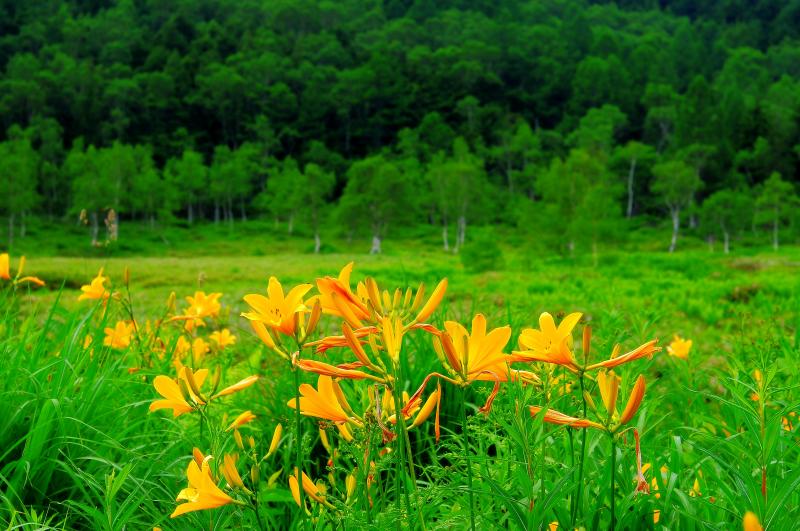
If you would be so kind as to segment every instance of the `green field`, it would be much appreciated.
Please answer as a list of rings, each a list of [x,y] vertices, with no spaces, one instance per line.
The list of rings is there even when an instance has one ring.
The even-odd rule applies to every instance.
[[[26,273],[46,279],[45,288],[3,287],[0,350],[5,361],[0,368],[0,480],[4,485],[0,520],[10,528],[173,529],[283,528],[329,529],[405,527],[414,529],[467,528],[474,517],[476,528],[538,529],[558,521],[560,527],[607,528],[625,528],[730,529],[739,526],[745,511],[754,511],[767,528],[790,529],[798,517],[797,385],[800,306],[800,251],[790,248],[775,252],[749,249],[747,255],[713,254],[699,244],[684,252],[620,250],[573,258],[535,253],[522,245],[501,245],[502,265],[498,270],[467,271],[458,255],[444,253],[425,238],[388,243],[382,256],[363,255],[364,242],[335,241],[330,254],[310,255],[303,239],[257,240],[258,226],[241,226],[235,238],[219,239],[212,230],[181,240],[158,256],[134,256],[135,250],[105,250],[92,257],[60,256],[28,240]],[[286,403],[296,395],[293,374],[316,387],[317,375],[292,368],[258,340],[240,313],[249,310],[243,295],[266,292],[267,278],[277,276],[285,288],[333,275],[354,260],[353,284],[369,275],[388,290],[426,283],[426,297],[441,278],[449,278],[447,293],[429,322],[441,329],[445,320],[456,320],[468,327],[477,312],[486,315],[489,329],[510,324],[512,337],[504,351],[511,353],[523,328],[537,328],[540,312],[550,312],[559,320],[573,311],[584,314],[574,333],[574,354],[581,356],[581,329],[592,326],[592,361],[606,360],[617,342],[624,353],[653,338],[666,347],[676,334],[694,341],[686,361],[662,352],[614,368],[622,377],[618,408],[621,412],[637,374],[645,375],[647,392],[635,416],[614,436],[615,460],[610,460],[612,438],[601,430],[557,426],[532,417],[526,406],[542,406],[583,418],[578,377],[553,364],[514,362],[513,368],[530,370],[542,379],[540,383],[505,382],[487,416],[477,411],[492,391],[492,381],[471,383],[465,390],[466,409],[461,408],[460,388],[442,381],[441,440],[435,441],[433,416],[409,433],[410,449],[381,439],[369,380],[339,380],[350,406],[365,422],[349,442],[327,421],[303,417],[300,460],[304,471],[318,484],[324,504],[304,493],[308,514],[302,519],[287,482],[297,461],[296,418]],[[148,412],[149,404],[160,397],[152,383],[157,375],[177,376],[171,360],[183,322],[162,323],[171,291],[176,293],[178,314],[195,291],[221,292],[222,311],[193,334],[209,341],[211,331],[229,327],[239,342],[186,364],[222,370],[220,388],[255,373],[258,383],[200,409],[173,419],[169,411]],[[247,490],[223,480],[218,485],[239,502],[170,519],[194,448],[213,453],[211,472],[222,480],[224,454],[241,454],[238,468]],[[427,332],[408,331],[397,367],[401,390],[413,393],[431,371],[444,372]],[[128,296],[138,327],[127,348],[103,347],[104,329],[127,319]],[[104,305],[76,298],[102,266],[119,297]],[[649,493],[637,493],[633,426],[638,430]],[[335,349],[322,358],[306,347],[300,357],[336,363],[355,360],[350,349]],[[257,418],[241,427],[244,450],[224,427],[246,409]],[[589,419],[602,419],[603,404],[593,372],[583,381],[600,413],[587,412]],[[314,337],[341,332],[341,317],[324,315]],[[284,426],[281,445],[264,461],[277,422]],[[367,450],[373,463],[368,498],[362,466]],[[464,454],[461,411],[467,411],[468,454]],[[324,427],[336,458],[324,448],[317,426]],[[246,462],[254,454],[262,462],[252,478]],[[130,271],[129,296],[122,283],[125,267]],[[426,399],[436,387],[431,382],[421,398]],[[84,350],[86,335],[95,340]]]

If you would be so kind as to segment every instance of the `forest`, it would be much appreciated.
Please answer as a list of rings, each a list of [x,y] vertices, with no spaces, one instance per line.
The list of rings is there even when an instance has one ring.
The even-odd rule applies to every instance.
[[[22,2],[3,0],[0,9],[0,208],[7,221],[7,241],[23,237],[30,216],[88,224],[96,242],[103,225],[141,219],[153,227],[200,222],[230,223],[258,216],[274,219],[288,234],[300,229],[321,247],[319,226],[332,219],[344,236],[372,238],[372,252],[380,252],[382,240],[411,224],[441,227],[443,248],[459,250],[470,224],[506,225],[539,235],[555,252],[566,253],[616,241],[641,226],[669,226],[673,251],[681,229],[723,242],[725,251],[744,235],[777,248],[781,239],[797,239],[800,141],[800,1],[726,1],[449,0],[324,1],[296,0],[49,0]]]

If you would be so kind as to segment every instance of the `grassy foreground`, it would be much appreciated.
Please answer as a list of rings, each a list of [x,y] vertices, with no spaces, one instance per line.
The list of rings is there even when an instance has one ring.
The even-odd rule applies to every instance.
[[[591,259],[531,258],[523,252],[508,251],[502,271],[467,273],[458,258],[423,248],[376,257],[291,252],[259,257],[32,258],[25,269],[49,282],[44,289],[1,292],[0,342],[0,481],[3,485],[1,520],[7,526],[108,529],[160,527],[170,529],[394,527],[401,519],[409,528],[553,528],[627,528],[732,529],[752,510],[766,528],[787,529],[798,519],[799,496],[797,393],[800,303],[800,254],[795,250],[728,258],[698,250],[672,255],[652,252],[611,253],[594,265]],[[533,372],[539,382],[504,382],[488,414],[478,412],[494,388],[491,378],[464,386],[429,383],[420,399],[440,398],[441,438],[436,442],[433,415],[405,434],[419,412],[393,424],[388,420],[395,408],[387,391],[412,394],[430,372],[446,373],[426,331],[408,331],[388,383],[340,378],[339,386],[360,423],[303,418],[298,446],[295,412],[286,404],[298,394],[295,378],[318,388],[317,374],[296,369],[260,341],[239,313],[250,310],[241,298],[247,293],[265,293],[268,276],[277,276],[285,288],[333,275],[355,257],[353,284],[369,275],[388,290],[426,283],[428,296],[440,278],[450,279],[446,295],[428,321],[441,330],[446,320],[457,320],[469,330],[474,314],[485,314],[489,330],[510,325],[510,340],[503,351],[511,353],[523,328],[538,328],[539,313],[548,311],[559,321],[570,312],[583,312],[569,349],[582,360],[581,333],[586,324],[592,328],[591,360],[607,360],[618,342],[624,353],[656,337],[665,347],[676,333],[695,342],[686,360],[662,352],[613,368],[621,378],[618,405],[609,417],[596,370],[582,378],[555,364],[514,362],[513,368]],[[205,340],[209,352],[176,356],[195,370],[221,368],[219,389],[255,374],[261,378],[254,384],[175,418],[169,411],[147,412],[159,395],[153,384],[159,375],[176,378],[175,359],[180,337]],[[209,472],[234,503],[169,519],[176,507],[175,497],[185,486],[193,447],[212,455]],[[611,436],[602,429],[558,426],[531,415],[528,406],[539,406],[603,423],[618,423],[639,373],[647,380],[645,396],[634,416]],[[188,307],[182,298],[198,290],[223,293],[219,313],[202,317],[205,325],[187,333],[183,321],[165,322]],[[88,284],[102,266],[122,300],[77,302],[80,286]],[[138,326],[127,345],[103,345],[106,329],[130,320],[123,268],[130,268],[130,305]],[[315,482],[301,495],[308,514],[297,509],[289,481],[297,463]],[[333,349],[323,357],[306,347],[299,357],[336,364],[355,360],[352,349]],[[341,318],[325,314],[312,338],[341,332]],[[226,427],[245,410],[256,418],[239,427],[242,443]],[[221,349],[210,333],[228,328],[239,340]],[[646,489],[638,482],[634,427],[640,439]],[[241,487],[226,468],[224,455],[237,455]],[[367,351],[373,359],[386,356],[385,336],[377,336],[380,352]],[[284,429],[277,448],[269,452],[277,423]],[[170,311],[166,303],[174,290],[178,307]],[[384,399],[377,410],[373,392],[377,387]],[[275,332],[289,352],[292,340]],[[587,412],[581,384],[591,398]],[[351,438],[335,426],[350,425]]]

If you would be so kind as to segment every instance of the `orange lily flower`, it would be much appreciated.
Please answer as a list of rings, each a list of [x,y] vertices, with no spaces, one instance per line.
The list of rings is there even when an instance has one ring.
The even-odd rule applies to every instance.
[[[78,301],[87,300],[107,300],[111,295],[103,284],[109,280],[109,278],[103,276],[103,268],[101,268],[95,278],[88,285],[84,285],[80,288],[83,293],[78,297]]]
[[[180,371],[178,378],[174,379],[167,376],[161,375],[156,376],[153,382],[156,391],[164,398],[151,403],[149,410],[152,412],[161,409],[172,409],[174,417],[192,411],[197,405],[201,405],[205,403],[201,398],[193,393],[187,381],[186,372],[185,368]],[[208,369],[201,369],[193,373],[194,382],[198,387],[202,385],[208,374]],[[183,390],[179,383],[182,379],[184,383]],[[187,397],[184,393],[184,388],[186,391]]]
[[[198,291],[192,296],[187,296],[186,301],[190,304],[186,311],[186,315],[198,319],[202,319],[206,317],[215,317],[219,314],[221,307],[219,300],[223,294],[218,292],[207,294],[203,291]]]
[[[576,373],[580,368],[572,353],[572,331],[582,316],[582,313],[573,313],[566,316],[557,327],[551,314],[544,312],[539,317],[540,329],[526,329],[522,331],[519,340],[520,351],[515,351],[514,354],[519,361],[536,361],[556,364],[564,366]]]
[[[673,340],[667,348],[667,353],[671,356],[686,360],[687,359],[693,343],[691,339],[684,339],[675,333]]]
[[[302,471],[301,480],[303,489],[310,498],[318,503],[322,504],[331,509],[335,508],[325,499],[324,495],[313,481]],[[295,468],[295,473],[289,477],[289,487],[295,502],[300,506],[300,501],[298,477],[298,470]]]
[[[366,299],[352,291],[350,285],[350,278],[354,264],[350,262],[343,267],[337,278],[326,277],[317,279],[316,282],[319,293],[319,298],[323,313],[343,317],[345,313],[349,313],[359,320],[369,319],[370,313],[366,303]]]
[[[259,321],[278,332],[288,336],[294,336],[296,331],[296,319],[295,314],[308,312],[309,309],[302,299],[311,288],[312,284],[302,284],[293,288],[285,296],[279,280],[273,276],[269,280],[266,296],[259,294],[251,294],[243,296],[245,301],[253,311],[240,314],[251,321]]]
[[[118,321],[114,328],[107,327],[104,329],[105,337],[103,343],[105,345],[117,349],[125,349],[131,344],[132,337],[136,330],[135,326],[124,321]]]
[[[236,343],[237,337],[231,333],[229,329],[225,328],[220,331],[216,331],[209,335],[210,339],[216,343],[219,349],[223,349]]]
[[[302,415],[319,418],[332,421],[336,423],[345,423],[355,420],[346,412],[351,410],[342,393],[336,393],[335,383],[330,376],[320,375],[318,379],[317,389],[308,384],[301,384],[299,388],[300,395],[299,402],[299,408]],[[292,399],[286,404],[293,409],[298,409],[298,399]]]
[[[171,518],[193,511],[217,508],[232,503],[236,503],[234,499],[219,488],[211,475],[208,459],[205,459],[200,467],[194,460],[190,461],[187,469],[188,487],[180,491],[175,501],[184,500],[188,503],[179,504],[171,515]]]

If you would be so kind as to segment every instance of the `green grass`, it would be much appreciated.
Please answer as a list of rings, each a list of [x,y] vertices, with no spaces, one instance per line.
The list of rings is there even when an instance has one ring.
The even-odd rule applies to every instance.
[[[186,486],[185,470],[193,447],[216,447],[219,464],[223,452],[236,450],[231,436],[215,431],[247,408],[259,417],[241,431],[254,437],[263,456],[278,421],[284,425],[284,441],[277,454],[261,464],[261,517],[270,529],[301,525],[286,483],[294,463],[293,412],[285,404],[296,392],[288,364],[261,346],[241,317],[243,294],[265,291],[268,276],[275,275],[287,286],[336,273],[347,261],[356,260],[355,281],[368,274],[390,289],[425,283],[430,290],[442,276],[450,279],[448,294],[432,322],[455,319],[468,324],[475,312],[485,313],[491,327],[512,326],[511,349],[521,329],[535,326],[542,310],[558,315],[580,310],[593,330],[593,359],[606,359],[616,342],[628,349],[657,336],[664,346],[675,332],[695,342],[688,362],[662,354],[622,366],[621,405],[639,372],[648,378],[643,405],[631,423],[640,432],[648,482],[656,479],[658,494],[635,494],[635,455],[630,431],[618,442],[615,465],[617,529],[653,528],[653,511],[660,511],[659,527],[678,529],[731,529],[740,526],[744,511],[754,510],[768,529],[790,529],[800,516],[800,457],[797,383],[800,342],[800,249],[790,248],[777,253],[754,249],[724,257],[697,244],[673,255],[653,250],[604,251],[596,266],[591,256],[561,257],[516,244],[503,246],[503,270],[468,273],[457,256],[441,253],[431,235],[388,245],[383,257],[357,253],[365,246],[337,240],[334,253],[308,255],[304,239],[257,241],[257,224],[243,228],[227,243],[216,233],[182,243],[158,256],[62,256],[47,245],[20,242],[13,253],[31,250],[26,270],[49,281],[44,290],[0,292],[0,490],[0,521],[8,527],[35,528],[145,529],[252,528],[257,524],[252,510],[230,506],[169,519],[177,492]],[[569,529],[572,504],[581,488],[578,524],[590,529],[607,528],[610,522],[610,439],[597,431],[588,432],[584,483],[577,482],[581,430],[546,425],[527,413],[527,405],[545,405],[570,414],[580,413],[581,397],[576,384],[567,394],[532,386],[505,384],[489,415],[476,413],[493,386],[487,383],[470,386],[467,396],[471,467],[478,528],[538,529],[556,520]],[[156,374],[174,374],[169,355],[179,332],[173,325],[161,329],[167,352],[161,359],[151,345],[135,344],[125,352],[102,347],[103,328],[127,317],[116,300],[105,309],[76,300],[79,286],[88,282],[102,266],[120,291],[123,269],[129,266],[134,313],[141,325],[160,316],[172,290],[181,298],[197,290],[224,292],[222,316],[199,333],[204,336],[217,327],[228,326],[240,337],[235,348],[208,357],[208,366],[220,365],[225,386],[251,373],[263,376],[257,385],[221,400],[202,430],[195,414],[173,419],[169,411],[147,412],[157,395],[151,383]],[[445,385],[441,411],[442,440],[435,442],[431,420],[409,433],[417,483],[406,482],[411,515],[394,486],[396,451],[376,459],[373,505],[369,512],[357,493],[355,503],[335,502],[338,512],[317,509],[305,528],[388,528],[403,519],[413,528],[465,528],[470,518],[458,389]],[[323,480],[333,499],[343,492],[346,473],[364,458],[364,446],[345,442],[328,426],[329,439],[339,448],[332,472],[314,419],[304,419],[304,470],[313,478]],[[408,334],[402,370],[405,389],[412,392],[429,372],[442,369],[425,332]],[[357,412],[369,404],[368,385],[347,379],[340,384]],[[761,401],[752,401],[754,368],[764,372]],[[339,321],[324,316],[321,329],[336,331]],[[333,361],[353,359],[342,349],[331,354]],[[586,387],[602,409],[594,382]],[[96,338],[91,349],[82,348],[87,334]],[[766,497],[762,495],[762,470],[766,471]],[[272,487],[266,478],[282,469]],[[315,383],[315,376],[302,374],[302,381]],[[700,495],[690,495],[697,478]]]

